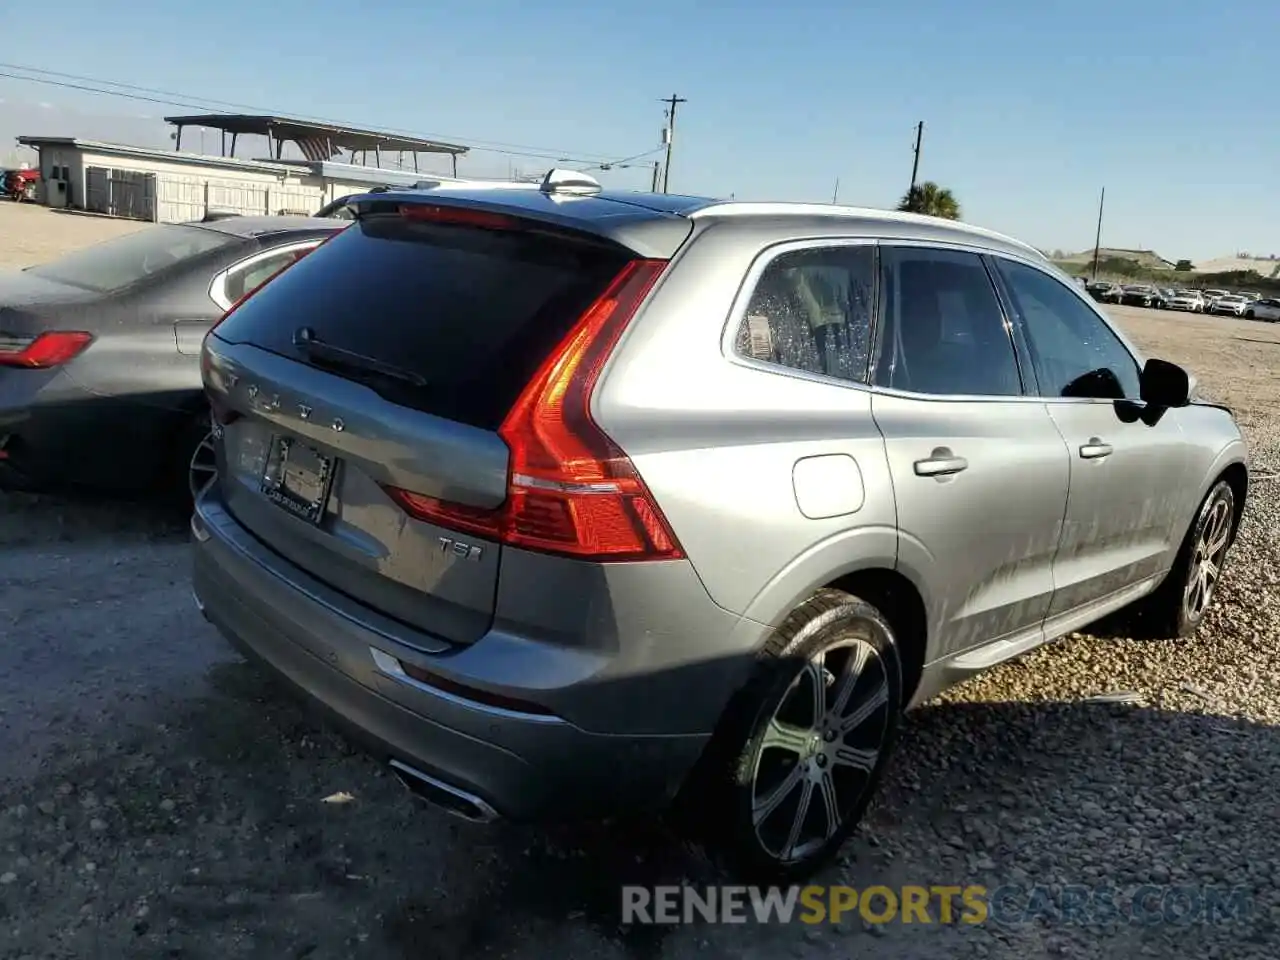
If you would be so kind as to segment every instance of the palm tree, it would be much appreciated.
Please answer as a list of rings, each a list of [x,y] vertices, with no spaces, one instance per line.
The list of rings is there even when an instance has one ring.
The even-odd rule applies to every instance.
[[[960,219],[961,211],[957,200],[950,190],[942,187],[930,180],[912,187],[899,203],[898,210],[954,220]]]

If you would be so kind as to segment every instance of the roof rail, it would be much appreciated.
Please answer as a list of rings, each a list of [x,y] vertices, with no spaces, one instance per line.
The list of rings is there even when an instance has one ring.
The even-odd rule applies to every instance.
[[[598,193],[602,190],[601,184],[594,178],[580,171],[558,168],[554,168],[548,172],[542,181],[540,189],[542,193],[551,194],[587,195]]]
[[[1042,252],[1030,244],[999,232],[960,221],[947,220],[914,213],[885,209],[814,203],[778,201],[774,202],[730,201],[717,201],[690,213],[691,217],[773,215],[848,216],[888,222],[929,224],[962,233],[1002,242],[1031,255],[1037,260],[1049,260]]]

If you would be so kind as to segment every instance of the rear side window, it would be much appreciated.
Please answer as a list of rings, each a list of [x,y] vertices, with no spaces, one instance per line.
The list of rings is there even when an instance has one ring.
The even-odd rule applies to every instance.
[[[227,277],[224,293],[227,299],[233,303],[256,289],[285,267],[313,249],[315,245],[304,247],[293,247],[273,255],[259,258],[247,266],[232,271]]]
[[[735,351],[741,356],[789,368],[857,382],[865,382],[869,355],[874,249],[870,246],[829,246],[790,251],[774,257],[760,276],[736,336]]]
[[[923,248],[886,246],[881,249],[881,295],[883,326],[875,383],[879,386],[921,394],[996,397],[1020,395],[1022,387],[1013,346],[995,290],[979,256],[970,253]]]
[[[247,343],[322,368],[325,361],[294,346],[294,333],[305,326],[322,343],[416,375],[422,384],[343,367],[332,372],[365,383],[393,402],[486,429],[496,429],[538,366],[628,261],[623,251],[535,232],[502,231],[407,220],[393,213],[361,219],[258,291],[216,329],[219,339]]]

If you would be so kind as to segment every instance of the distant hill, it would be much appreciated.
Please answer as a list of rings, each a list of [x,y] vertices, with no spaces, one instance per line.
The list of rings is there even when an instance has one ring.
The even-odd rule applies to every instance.
[[[1265,278],[1273,278],[1280,277],[1280,260],[1260,258],[1225,257],[1196,264],[1196,271],[1206,273],[1253,272]]]
[[[1151,250],[1138,250],[1119,248],[1100,248],[1098,252],[1098,260],[1125,260],[1133,262],[1138,267],[1148,270],[1172,270],[1175,265],[1174,261],[1167,260]],[[1094,248],[1088,250],[1058,258],[1058,262],[1064,264],[1070,263],[1079,264],[1092,263],[1095,254]]]

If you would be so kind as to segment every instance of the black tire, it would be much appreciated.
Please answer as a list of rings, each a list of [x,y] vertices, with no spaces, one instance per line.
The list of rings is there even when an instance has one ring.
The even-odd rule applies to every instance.
[[[1255,320],[1255,315],[1254,311],[1250,310],[1244,314],[1246,319]]]
[[[832,860],[862,817],[880,779],[893,746],[902,709],[902,668],[892,626],[875,607],[845,592],[824,588],[796,608],[764,647],[752,678],[731,705],[694,781],[701,838],[711,854],[734,873],[754,883],[790,883],[802,880]]]
[[[1182,543],[1177,557],[1165,580],[1145,601],[1141,613],[1155,636],[1189,638],[1196,632],[1216,592],[1229,549],[1234,539],[1236,518],[1234,490],[1225,480],[1219,480],[1204,498]],[[1203,592],[1196,594],[1197,583]]]

